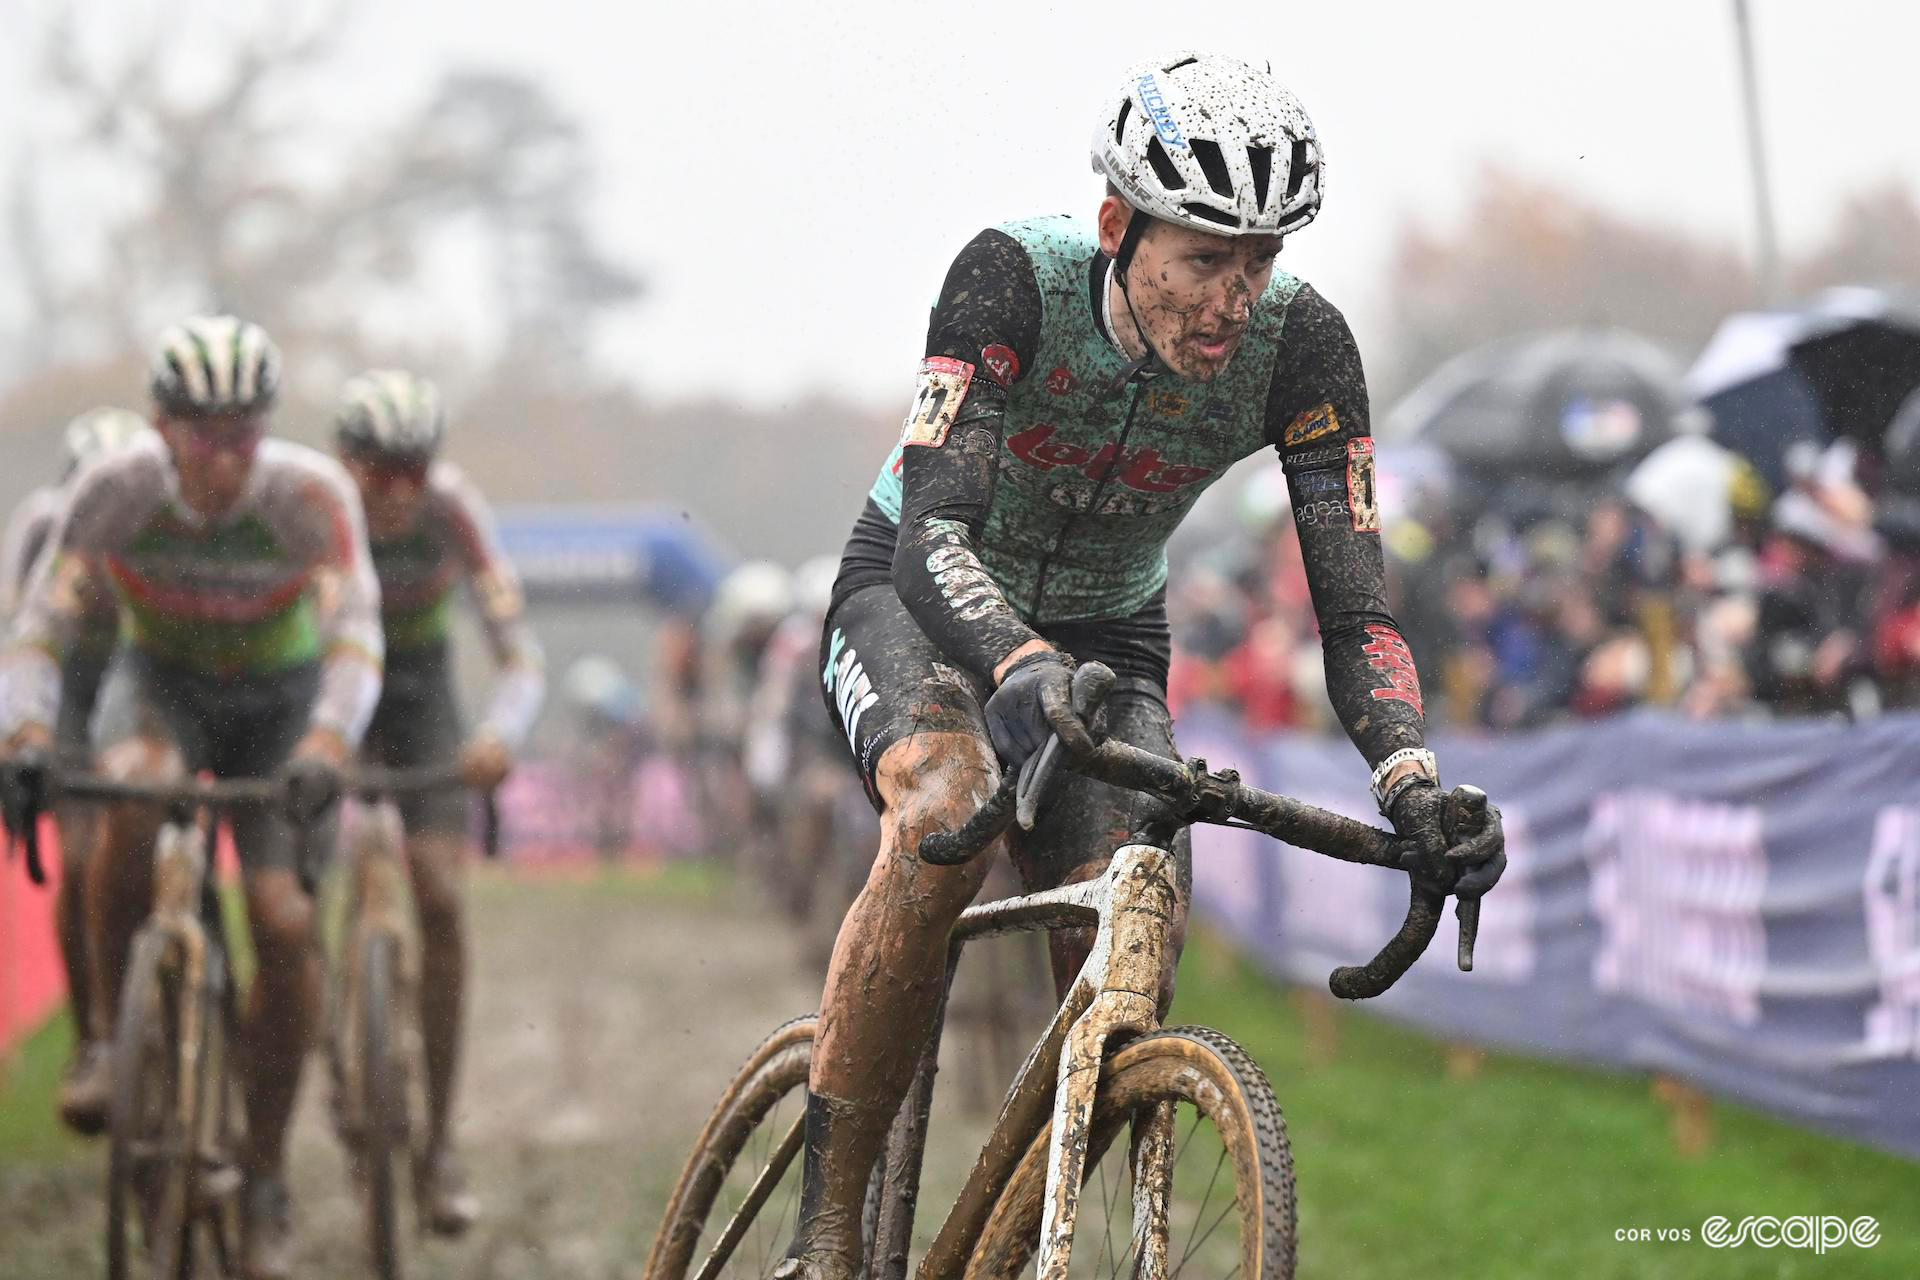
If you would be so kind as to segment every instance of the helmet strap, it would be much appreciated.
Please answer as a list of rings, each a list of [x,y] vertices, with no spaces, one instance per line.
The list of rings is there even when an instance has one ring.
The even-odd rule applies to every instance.
[[[1109,268],[1109,288],[1104,291],[1102,301],[1109,333],[1118,341],[1110,307],[1111,285],[1117,279],[1129,318],[1147,354],[1128,369],[1122,381],[1129,381],[1151,367],[1155,374],[1166,368],[1139,318],[1132,302],[1127,283],[1127,271],[1152,218],[1136,209],[1130,209],[1129,222]]]

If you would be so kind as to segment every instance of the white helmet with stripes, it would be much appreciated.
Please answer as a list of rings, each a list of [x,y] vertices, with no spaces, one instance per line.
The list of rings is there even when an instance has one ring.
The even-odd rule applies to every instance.
[[[100,458],[117,451],[150,429],[150,423],[142,414],[119,407],[100,407],[85,412],[73,418],[63,429],[63,443],[68,475]]]
[[[431,381],[400,370],[374,370],[355,377],[346,384],[335,417],[335,439],[342,452],[379,457],[430,458],[439,450],[446,434],[446,414],[440,395]]]
[[[279,350],[261,327],[230,315],[193,316],[166,329],[155,346],[150,372],[150,386],[155,401],[165,413],[186,416],[205,416],[245,413],[269,407],[278,391],[281,361]]]
[[[1218,235],[1286,234],[1307,224],[1318,213],[1324,164],[1314,127],[1298,101],[1266,71],[1229,56],[1185,52],[1135,66],[1108,103],[1104,120],[1092,142],[1092,164],[1135,209],[1181,226]]]

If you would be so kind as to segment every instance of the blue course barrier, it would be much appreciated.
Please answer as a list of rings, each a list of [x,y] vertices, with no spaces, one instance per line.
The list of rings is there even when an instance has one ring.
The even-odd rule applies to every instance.
[[[1511,867],[1484,907],[1475,973],[1455,968],[1456,928],[1451,909],[1430,951],[1391,993],[1372,1003],[1384,1013],[1453,1038],[1592,1063],[1673,1072],[1723,1096],[1920,1159],[1920,717],[1898,715],[1867,724],[1695,724],[1652,713],[1538,733],[1435,741],[1446,782],[1482,785],[1505,813]],[[1277,975],[1322,986],[1333,966],[1364,961],[1394,931],[1407,906],[1404,875],[1335,862],[1235,830],[1196,828],[1196,905]],[[1361,760],[1342,739],[1248,734],[1228,721],[1196,716],[1179,724],[1180,750],[1240,768],[1250,782],[1376,823]]]

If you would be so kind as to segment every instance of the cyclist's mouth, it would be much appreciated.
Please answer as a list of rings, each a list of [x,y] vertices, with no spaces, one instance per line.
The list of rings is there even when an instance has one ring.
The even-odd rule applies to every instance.
[[[1225,359],[1237,346],[1244,332],[1239,328],[1214,335],[1200,334],[1193,335],[1189,340],[1189,345],[1207,361],[1213,362]]]

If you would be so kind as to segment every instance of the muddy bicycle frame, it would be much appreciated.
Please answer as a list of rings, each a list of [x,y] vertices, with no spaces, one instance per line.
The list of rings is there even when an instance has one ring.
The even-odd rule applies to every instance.
[[[1101,1066],[1110,1043],[1159,1030],[1158,993],[1178,896],[1172,847],[1178,831],[1197,822],[1241,826],[1345,861],[1399,869],[1405,845],[1389,832],[1243,784],[1232,770],[1212,773],[1200,759],[1181,763],[1111,740],[1067,765],[1084,776],[1156,797],[1166,807],[1114,853],[1106,871],[1095,879],[972,907],[960,916],[951,934],[946,980],[929,1043],[889,1135],[868,1203],[868,1280],[905,1280],[946,998],[963,947],[975,939],[1022,931],[1093,927],[1094,944],[1053,1018],[1011,1084],[994,1128],[917,1272],[919,1280],[941,1280],[966,1273],[975,1245],[1033,1136],[1051,1119],[1045,1198],[1036,1260],[1038,1280],[1066,1280]],[[1135,1128],[1136,1196],[1133,1208],[1140,1277],[1157,1280],[1167,1274],[1164,1232],[1168,1209],[1161,1192],[1174,1155],[1171,1110],[1163,1105]],[[1437,928],[1445,897],[1414,882],[1407,918],[1397,934],[1368,965],[1336,969],[1329,985],[1344,998],[1363,998],[1384,992],[1422,954]],[[980,852],[999,836],[1013,816],[1017,777],[1009,770],[994,795],[957,831],[926,836],[918,850],[927,862],[952,866]],[[795,1120],[694,1280],[712,1280],[802,1146],[804,1117]],[[1460,965],[1470,969],[1476,913],[1462,913]]]

